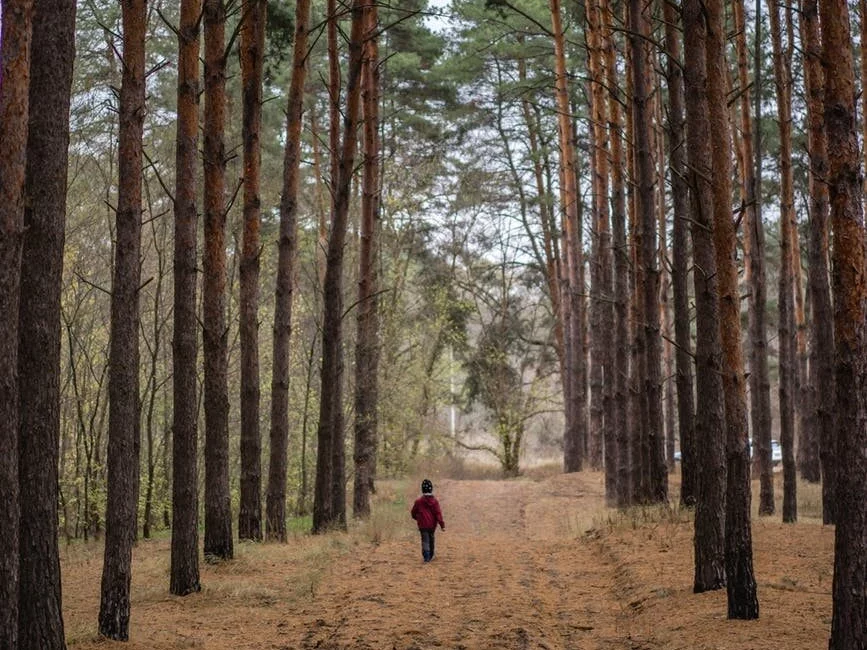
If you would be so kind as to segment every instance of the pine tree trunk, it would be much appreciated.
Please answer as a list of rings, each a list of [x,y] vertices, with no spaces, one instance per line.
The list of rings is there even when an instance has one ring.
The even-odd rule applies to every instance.
[[[562,27],[560,0],[550,0],[554,42],[556,99],[558,110],[558,130],[560,146],[560,206],[565,234],[564,241],[565,251],[562,256],[565,269],[563,306],[564,310],[564,333],[567,339],[566,352],[567,391],[564,397],[566,404],[566,424],[564,436],[564,468],[566,472],[576,472],[582,469],[586,428],[584,423],[586,412],[582,391],[583,366],[581,359],[583,352],[583,313],[580,307],[581,294],[580,270],[583,264],[579,239],[580,235],[579,202],[576,185],[574,139],[566,69],[565,40]]]
[[[323,414],[330,418],[334,410],[333,403],[325,404],[325,400],[332,400],[333,396],[329,395],[320,400],[320,417],[317,430],[317,457],[314,489],[313,522],[312,528],[314,533],[335,525],[337,518],[333,509],[332,486],[332,475],[335,471],[333,459],[333,435],[335,423],[323,419]],[[340,119],[340,102],[341,88],[337,33],[337,0],[328,0],[326,24],[329,71],[329,150],[330,160],[331,214],[332,228],[334,220],[334,194],[339,183]],[[329,247],[326,239],[325,246],[324,269],[321,280],[322,287],[323,313],[336,308],[327,302],[334,298],[328,295],[327,281],[335,282],[333,264],[329,257]],[[343,370],[339,359],[329,360],[329,383]],[[320,371],[325,368],[325,334],[323,325],[323,345]],[[323,374],[319,376],[322,386],[326,380]],[[330,331],[328,335],[333,339],[336,334]],[[342,419],[337,422],[342,426]],[[336,352],[330,351],[332,357]],[[334,346],[333,340],[329,345]]]
[[[693,246],[696,317],[696,476],[695,487],[696,505],[694,542],[695,552],[694,592],[698,593],[722,588],[725,584],[724,547],[725,462],[724,447],[726,419],[720,360],[722,346],[719,326],[720,312],[716,252],[712,236],[714,220],[714,198],[710,180],[712,176],[711,147],[707,136],[710,130],[705,45],[708,30],[704,20],[702,2],[698,0],[684,0],[683,7],[687,149],[689,161],[688,176],[691,194],[691,233]]]
[[[124,0],[123,5],[123,75],[120,95],[118,153],[119,159],[115,257],[111,299],[111,324],[109,374],[108,472],[104,561],[99,616],[99,631],[102,636],[117,640],[127,640],[129,635],[131,562],[132,548],[136,534],[136,500],[139,475],[139,460],[136,441],[140,435],[139,376],[139,299],[140,275],[142,140],[145,106],[145,42],[147,14],[146,0]]]
[[[643,329],[644,347],[640,362],[640,375],[646,408],[644,421],[647,433],[643,440],[642,460],[645,464],[641,474],[647,477],[646,488],[642,490],[642,499],[651,502],[663,502],[667,497],[667,472],[664,459],[664,438],[661,393],[661,343],[659,317],[659,277],[654,186],[655,182],[652,145],[650,137],[652,126],[649,74],[645,49],[645,40],[649,33],[648,19],[642,8],[644,4],[639,0],[630,0],[630,42],[632,57],[634,135],[636,163],[637,222],[641,232],[639,262],[643,269],[637,289],[641,303],[639,325]]]
[[[740,110],[741,137],[739,150],[741,161],[745,260],[749,291],[749,323],[750,411],[755,459],[760,475],[760,514],[774,514],[774,492],[771,450],[771,416],[767,337],[765,324],[766,312],[766,286],[764,256],[764,227],[760,217],[755,169],[756,161],[754,142],[755,134],[750,105],[750,94],[744,91],[749,85],[746,34],[743,0],[738,0],[734,5],[734,15],[737,38],[738,78],[741,91]]]
[[[172,479],[172,527],[170,592],[175,595],[185,595],[201,591],[198,552],[199,499],[198,494],[198,398],[197,252],[198,224],[197,202],[199,106],[200,75],[199,66],[201,0],[183,0],[180,9],[178,75],[174,251],[173,368]]]
[[[621,102],[617,77],[615,34],[611,27],[606,50],[606,77],[608,93],[608,113],[611,154],[611,219],[612,225],[614,337],[613,342],[613,408],[612,427],[614,431],[614,447],[616,482],[615,497],[617,507],[624,507],[629,503],[631,491],[629,480],[629,431],[628,406],[630,401],[627,384],[629,373],[629,329],[628,312],[629,290],[629,263],[626,236],[626,196],[624,172]],[[609,3],[602,19],[609,25],[615,25],[615,15]]]
[[[709,0],[705,3],[708,25],[707,37],[705,42],[712,155],[714,210],[714,240],[719,278],[720,320],[727,448],[727,478],[725,532],[725,561],[729,619],[756,619],[759,613],[753,566],[750,516],[751,494],[746,396],[740,326],[740,301],[736,263],[736,234],[731,205],[731,146],[726,98],[727,65],[725,56],[726,38],[724,23],[724,6],[722,0]]]
[[[783,501],[783,522],[794,522],[797,518],[796,485],[796,470],[794,448],[795,426],[796,349],[793,282],[792,215],[794,208],[794,196],[791,142],[791,113],[790,88],[784,67],[779,10],[775,2],[769,0],[768,4],[773,50],[777,106],[780,135],[780,160],[781,194],[780,217],[781,265],[779,281],[779,327],[780,371],[779,388],[780,410],[780,431],[783,459],[784,496]]]
[[[296,4],[294,53],[287,112],[287,134],[284,152],[283,183],[280,211],[280,231],[278,243],[278,258],[274,315],[269,472],[266,505],[266,538],[286,542],[286,483],[289,428],[288,397],[289,381],[289,347],[292,329],[292,305],[297,245],[297,206],[298,178],[301,153],[301,137],[303,106],[303,93],[306,76],[306,62],[310,15],[310,0],[302,0]]]
[[[676,8],[666,1],[663,5],[666,33],[667,73],[669,102],[667,132],[669,143],[673,209],[672,248],[672,268],[673,302],[676,351],[675,357],[678,419],[678,430],[681,454],[681,504],[690,506],[695,504],[695,411],[690,313],[688,286],[688,273],[690,262],[688,235],[689,188],[687,182],[684,115],[684,92],[680,37],[677,27],[678,19]]]
[[[597,19],[600,31],[599,72],[595,88],[598,94],[595,100],[598,106],[597,127],[600,132],[597,142],[600,206],[598,229],[600,234],[600,249],[602,269],[601,283],[606,299],[603,304],[602,325],[605,331],[599,340],[605,348],[601,358],[603,366],[603,414],[604,430],[603,439],[606,488],[606,500],[609,505],[615,505],[617,501],[617,459],[616,422],[617,408],[615,395],[617,382],[615,356],[615,335],[614,250],[612,243],[611,209],[609,205],[611,167],[609,156],[611,124],[608,107],[609,97],[606,91],[608,57],[614,53],[613,34],[610,24],[606,26],[610,11],[609,0],[598,0]]]
[[[19,647],[58,650],[66,647],[62,612],[61,583],[58,542],[58,480],[60,437],[61,294],[67,203],[70,98],[75,54],[75,1],[35,0],[31,65],[29,128],[27,150],[26,206],[23,220],[27,234],[24,242],[21,287],[28,300],[22,303],[19,318],[19,385],[21,390],[19,452],[19,486],[21,497]]]
[[[331,527],[346,527],[343,410],[343,352],[342,347],[343,289],[343,257],[348,221],[348,211],[356,148],[356,128],[359,120],[364,28],[370,0],[354,0],[352,7],[352,26],[350,38],[343,137],[338,166],[338,181],[333,194],[332,214],[324,289],[324,304],[321,379],[322,383],[318,432],[317,472],[313,516],[313,532],[322,532]]]
[[[3,487],[0,497],[0,647],[18,649],[19,580],[19,522],[21,510],[19,502],[19,378],[19,302],[26,304],[27,300],[18,300],[22,293],[21,265],[24,236],[24,187],[27,156],[31,42],[33,7],[33,0],[11,0],[2,4],[2,26],[0,58],[0,330],[3,334],[0,344],[0,450],[0,483]]]
[[[203,272],[203,345],[204,367],[205,455],[205,499],[204,554],[207,559],[224,560],[233,558],[233,545],[229,483],[229,457],[227,358],[226,288],[227,277],[225,245],[226,209],[224,196],[225,184],[225,162],[224,139],[226,94],[225,29],[226,12],[224,0],[204,0],[203,12],[205,62],[204,73],[204,237]]]
[[[866,398],[867,394],[867,332],[867,279],[865,275],[865,235],[862,202],[862,177],[856,123],[854,67],[848,6],[844,0],[819,0],[823,61],[834,61],[835,65],[826,67],[824,107],[826,133],[828,138],[829,179],[832,230],[832,280],[834,303],[837,460],[836,512],[840,513],[835,530],[833,609],[829,650],[848,650],[867,647],[867,541],[867,458]]]
[[[672,316],[670,300],[671,278],[669,270],[670,251],[668,247],[667,233],[668,211],[666,173],[666,148],[662,130],[664,122],[661,80],[656,81],[653,104],[657,131],[655,135],[657,187],[656,197],[657,229],[659,241],[657,253],[659,273],[659,310],[661,359],[660,398],[662,402],[663,441],[660,442],[664,468],[657,467],[657,472],[664,471],[670,474],[674,469],[675,444],[674,439],[674,383],[671,379],[674,375]]]
[[[809,383],[810,414],[806,424],[813,430],[806,437],[818,442],[822,479],[823,521],[826,525],[835,523],[834,488],[836,483],[834,449],[834,364],[833,313],[830,290],[828,260],[829,236],[828,230],[829,206],[827,137],[824,127],[824,111],[825,73],[821,63],[821,45],[819,32],[817,0],[801,0],[801,38],[805,49],[804,68],[808,118],[808,149],[810,157],[810,224],[808,277],[811,299]]]
[[[378,416],[377,411],[378,401],[379,327],[376,271],[378,250],[380,166],[379,147],[379,90],[380,80],[377,37],[378,21],[376,5],[372,4],[368,11],[367,35],[362,73],[363,131],[364,146],[359,261],[359,279],[355,381],[355,436],[354,459],[355,470],[353,504],[354,517],[367,517],[370,513],[370,494],[375,491]]]
[[[533,172],[540,215],[540,223],[543,239],[545,278],[554,321],[554,344],[558,359],[562,383],[566,376],[565,367],[563,316],[559,285],[560,263],[556,238],[553,231],[556,230],[549,192],[546,187],[543,158],[544,152],[539,143],[540,126],[538,116],[528,98],[524,96],[521,103],[522,113],[527,129],[529,150],[533,163]],[[518,61],[519,79],[522,83],[527,81],[525,60]],[[566,387],[563,383],[564,393]]]
[[[613,504],[615,500],[616,458],[612,418],[613,366],[612,348],[613,342],[612,276],[612,260],[608,181],[609,174],[607,116],[605,89],[605,53],[607,37],[603,30],[602,17],[607,11],[607,1],[595,0],[587,9],[591,99],[594,148],[593,146],[594,246],[591,273],[590,334],[591,338],[590,399],[590,462],[593,469],[601,469],[605,458],[606,501]]]
[[[241,409],[240,455],[241,459],[240,500],[238,527],[239,538],[257,541],[262,540],[261,503],[261,435],[259,427],[260,397],[258,324],[260,247],[260,188],[261,146],[260,142],[263,62],[267,3],[263,0],[250,0],[246,6],[240,31],[240,51],[243,104],[242,130],[244,171],[243,180],[243,232],[240,268],[240,287]]]
[[[790,227],[794,301],[795,371],[795,383],[794,388],[796,415],[797,459],[797,468],[804,480],[817,484],[821,478],[818,439],[806,437],[810,430],[804,425],[809,416],[808,356],[807,343],[808,328],[806,320],[806,297],[803,288],[803,276],[800,237],[797,214],[793,201],[793,208],[790,213]],[[795,41],[794,12],[793,3],[787,3],[785,9],[787,42],[786,55],[783,60],[783,65],[786,81],[789,88],[790,109],[794,83],[791,63],[794,57]]]

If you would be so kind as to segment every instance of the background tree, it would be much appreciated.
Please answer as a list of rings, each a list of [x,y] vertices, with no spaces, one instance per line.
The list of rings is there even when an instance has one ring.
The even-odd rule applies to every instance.
[[[223,0],[204,0],[203,11],[205,60],[204,75],[204,199],[203,310],[204,397],[205,423],[205,513],[204,550],[206,558],[229,559],[233,558],[233,545],[229,483],[229,453],[227,365],[226,288],[227,277],[225,237],[226,226],[224,137],[226,93],[226,58],[225,35],[226,8]]]
[[[640,460],[642,481],[641,499],[653,502],[664,501],[667,497],[667,475],[664,458],[664,434],[661,404],[661,376],[660,372],[661,346],[659,319],[659,281],[657,231],[654,196],[655,176],[650,136],[652,129],[649,78],[645,49],[646,39],[649,34],[649,24],[643,3],[634,1],[629,4],[631,68],[633,89],[632,100],[635,143],[636,224],[640,232],[640,241],[636,243],[642,272],[636,276],[637,309],[636,327],[640,328],[644,339],[638,375],[642,384],[642,426],[633,433],[640,434],[647,455]]]
[[[368,11],[362,70],[363,132],[363,168],[359,258],[359,277],[355,379],[355,426],[353,515],[359,518],[370,515],[370,494],[375,491],[377,436],[378,371],[379,359],[377,273],[378,230],[380,193],[380,147],[379,130],[380,76],[378,48],[378,14],[376,4],[372,4]]]
[[[607,34],[603,29],[602,17],[607,11],[607,3],[595,2],[587,7],[587,34],[591,80],[591,114],[593,133],[593,205],[593,256],[591,267],[592,294],[590,306],[591,362],[590,388],[591,392],[590,413],[591,449],[591,461],[598,469],[602,469],[603,449],[606,455],[606,493],[610,501],[614,502],[616,470],[612,401],[612,383],[613,317],[611,284],[613,271],[608,197],[609,187],[607,103],[605,93],[605,53]]]
[[[201,0],[183,0],[180,7],[180,23],[178,29],[178,68],[176,162],[174,205],[174,267],[173,344],[172,531],[170,592],[178,596],[200,591],[198,560],[198,455],[197,451],[198,413],[197,384],[198,330],[196,300],[197,290],[197,236],[198,222],[196,185],[198,161],[199,99],[200,78],[199,59]]]
[[[244,165],[243,188],[244,222],[240,272],[241,410],[241,488],[238,530],[240,539],[261,540],[261,435],[259,429],[260,392],[258,322],[259,302],[260,213],[261,125],[262,83],[267,7],[265,0],[250,0],[245,8],[240,29],[240,52],[243,94],[243,149]]]
[[[615,324],[614,331],[614,417],[616,457],[616,504],[621,507],[628,505],[631,493],[628,473],[630,464],[628,438],[629,429],[628,408],[630,402],[627,382],[629,375],[629,343],[630,331],[628,315],[629,287],[629,258],[626,237],[626,225],[627,213],[626,204],[625,153],[621,106],[623,99],[620,92],[616,61],[617,55],[615,44],[615,17],[613,8],[610,4],[606,19],[611,30],[606,56],[606,76],[609,95],[609,134],[611,146],[612,239],[614,264],[613,271]]]
[[[781,179],[780,232],[781,251],[779,283],[779,326],[780,368],[779,390],[780,406],[780,434],[783,451],[784,492],[783,505],[783,520],[789,522],[797,520],[795,451],[794,453],[797,355],[795,324],[794,283],[794,266],[797,257],[792,245],[793,239],[792,227],[794,207],[794,197],[791,144],[791,94],[789,78],[784,61],[779,10],[775,3],[769,2],[769,11],[773,49],[778,119],[780,134],[780,175]]]
[[[726,425],[721,371],[719,354],[722,348],[719,324],[720,318],[717,261],[713,237],[714,207],[711,149],[707,136],[710,128],[708,98],[704,90],[707,86],[708,67],[705,46],[708,30],[703,14],[701,1],[685,0],[683,4],[687,146],[688,153],[692,219],[691,228],[694,262],[693,274],[696,306],[696,387],[697,391],[696,454],[699,464],[696,485],[696,506],[694,539],[695,553],[694,591],[698,593],[721,588],[725,585],[724,545],[725,459],[723,448]]]
[[[142,138],[145,108],[145,38],[147,26],[146,0],[126,0],[122,5],[123,35],[122,82],[119,108],[118,187],[115,259],[111,301],[111,328],[109,374],[108,493],[106,507],[106,537],[99,617],[99,633],[110,639],[127,640],[129,635],[132,546],[136,536],[139,471],[138,441],[140,436],[139,372],[139,306],[142,197]]]
[[[345,119],[338,168],[338,182],[333,191],[332,212],[324,290],[323,343],[321,379],[322,384],[318,438],[317,473],[313,523],[314,533],[333,526],[343,527],[346,523],[344,472],[344,442],[342,392],[343,388],[342,328],[343,308],[342,284],[344,251],[350,195],[356,149],[356,129],[360,115],[361,73],[365,28],[369,4],[364,0],[354,0],[352,7],[352,26],[349,43],[349,70],[347,75]]]
[[[666,69],[669,102],[667,130],[673,211],[672,244],[672,265],[671,269],[676,350],[676,376],[679,442],[681,453],[681,479],[680,502],[685,505],[695,505],[694,471],[695,421],[695,407],[692,365],[692,344],[689,301],[688,272],[690,259],[688,236],[689,191],[686,174],[686,156],[684,114],[684,88],[681,51],[681,36],[678,31],[679,17],[674,6],[667,2],[663,4],[665,25]]]
[[[720,319],[723,384],[725,407],[726,435],[725,563],[729,618],[753,620],[759,613],[752,559],[752,538],[750,518],[751,494],[746,397],[740,328],[740,300],[736,262],[736,233],[731,207],[731,143],[725,97],[727,80],[725,15],[723,2],[712,0],[706,3],[708,32],[705,42],[712,156],[714,212],[713,217],[713,232],[719,278]]]
[[[760,183],[756,172],[761,166],[762,151],[760,146],[761,104],[760,64],[754,67],[753,94],[746,92],[750,82],[747,67],[747,37],[743,1],[734,2],[740,98],[740,166],[742,184],[745,272],[750,293],[748,314],[749,342],[749,382],[751,428],[753,439],[752,450],[760,476],[760,500],[759,513],[767,515],[774,513],[774,487],[771,448],[772,429],[766,322],[766,303],[765,238],[761,212]],[[750,100],[753,95],[756,99],[755,126],[751,115]],[[756,6],[756,30],[760,29],[760,2]]]
[[[310,13],[310,1],[302,0],[296,4],[294,49],[291,82],[288,95],[287,132],[283,166],[283,188],[281,197],[277,273],[275,294],[271,399],[270,457],[266,509],[266,536],[282,541],[286,539],[285,519],[287,452],[289,432],[288,394],[289,386],[289,346],[292,328],[292,300],[294,291],[297,244],[298,179],[300,162],[303,97],[308,55],[307,48]]]
[[[583,379],[585,372],[582,352],[584,337],[583,310],[581,306],[581,294],[583,290],[580,276],[583,265],[580,219],[581,210],[576,185],[576,169],[573,125],[567,74],[565,41],[559,0],[550,0],[550,7],[554,45],[556,103],[558,114],[558,130],[560,150],[560,207],[565,243],[562,285],[563,297],[561,304],[564,310],[564,332],[566,343],[566,375],[564,395],[566,421],[564,435],[564,467],[567,472],[580,471],[582,467],[586,433],[586,409],[584,399]]]
[[[824,71],[821,65],[821,47],[818,19],[818,3],[814,0],[801,2],[800,23],[805,52],[804,81],[807,95],[808,147],[810,158],[810,181],[809,260],[808,273],[811,304],[810,334],[809,393],[811,413],[805,424],[815,430],[805,438],[819,442],[822,479],[823,522],[827,524],[835,522],[834,491],[836,483],[834,450],[835,446],[834,425],[834,364],[833,315],[828,264],[829,236],[829,190],[827,181],[828,165],[827,137],[825,132],[824,107]]]

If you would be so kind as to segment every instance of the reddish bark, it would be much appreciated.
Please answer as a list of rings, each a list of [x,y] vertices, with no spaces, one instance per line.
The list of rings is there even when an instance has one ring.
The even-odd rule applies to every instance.
[[[233,545],[229,483],[229,455],[227,359],[226,288],[227,279],[225,241],[226,216],[225,193],[225,161],[224,138],[226,93],[225,29],[226,11],[224,0],[204,0],[203,11],[205,63],[204,70],[204,185],[203,328],[205,441],[205,504],[204,553],[207,558],[228,559],[233,558]]]
[[[729,122],[726,106],[727,65],[725,56],[726,38],[724,23],[724,6],[722,0],[706,0],[705,5],[708,27],[706,43],[708,103],[710,108],[710,136],[712,151],[714,214],[713,233],[719,278],[720,314],[719,326],[721,331],[723,384],[725,401],[727,476],[725,534],[725,561],[729,619],[755,619],[759,612],[753,566],[750,516],[751,496],[746,399],[740,325],[740,301],[736,260],[736,235],[731,203],[731,172]]]
[[[819,0],[823,61],[833,61],[835,65],[826,67],[824,107],[826,133],[828,138],[829,181],[832,231],[832,281],[834,300],[836,407],[837,512],[841,513],[835,528],[835,549],[830,650],[848,650],[867,647],[867,536],[867,455],[867,350],[867,275],[863,211],[861,162],[856,126],[854,67],[848,6],[845,0]]]
[[[197,297],[197,184],[200,76],[199,71],[200,14],[203,0],[182,0],[178,35],[178,95],[177,116],[174,257],[172,470],[172,528],[170,593],[177,595],[186,595],[201,590],[198,561],[198,441],[197,358],[198,354]]]
[[[2,4],[2,26],[0,58],[0,327],[4,333],[0,345],[0,447],[4,450],[0,457],[0,484],[3,488],[0,498],[0,647],[18,648],[19,525],[20,511],[18,483],[19,478],[18,447],[19,424],[18,347],[20,278],[24,225],[23,220],[30,74],[31,33],[33,0],[13,0]]]
[[[565,45],[559,0],[550,0],[554,43],[556,100],[558,109],[558,130],[560,146],[560,207],[565,235],[564,271],[563,285],[564,331],[566,339],[566,357],[567,389],[564,395],[566,418],[566,429],[564,435],[564,468],[566,472],[581,471],[586,435],[585,415],[586,409],[583,398],[583,365],[582,361],[584,332],[580,293],[582,289],[580,278],[580,270],[583,266],[580,242],[579,200],[576,183],[574,135],[566,69]]]
[[[714,198],[710,180],[712,176],[711,147],[707,136],[710,130],[705,45],[707,30],[701,0],[684,0],[683,9],[687,143],[692,210],[691,232],[693,245],[696,316],[696,384],[697,391],[696,448],[697,466],[695,530],[694,540],[695,558],[694,592],[698,593],[722,588],[725,583],[724,545],[725,459],[724,455],[725,415],[720,360],[721,344],[720,340],[717,259],[712,235],[714,219]]]
[[[242,130],[244,175],[243,180],[243,231],[240,267],[240,308],[239,319],[241,358],[241,385],[240,408],[241,412],[240,453],[241,461],[240,502],[238,528],[239,539],[262,540],[261,507],[261,435],[259,427],[260,397],[258,325],[260,246],[260,202],[261,146],[260,142],[263,62],[267,3],[263,0],[248,0],[240,31],[240,55],[243,103]]]

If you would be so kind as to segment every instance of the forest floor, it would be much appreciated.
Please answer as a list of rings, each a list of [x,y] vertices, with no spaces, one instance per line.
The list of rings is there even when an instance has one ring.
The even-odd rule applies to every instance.
[[[804,515],[796,525],[782,525],[778,516],[753,520],[754,556],[761,611],[759,621],[727,621],[725,590],[698,595],[692,594],[693,554],[691,514],[674,508],[640,508],[622,512],[604,508],[602,474],[586,473],[507,481],[435,479],[436,492],[444,512],[446,531],[436,533],[436,559],[423,565],[417,534],[408,513],[417,483],[387,481],[379,486],[376,512],[369,523],[354,525],[348,533],[295,537],[286,545],[239,543],[234,561],[217,565],[201,564],[203,591],[183,598],[168,595],[169,542],[165,540],[139,542],[134,555],[130,642],[121,645],[96,637],[101,560],[99,545],[65,547],[62,558],[64,615],[69,644],[75,650],[107,649],[156,650],[184,648],[289,650],[566,649],[810,649],[826,647],[830,627],[834,529]],[[817,490],[804,489],[802,510],[815,515]]]

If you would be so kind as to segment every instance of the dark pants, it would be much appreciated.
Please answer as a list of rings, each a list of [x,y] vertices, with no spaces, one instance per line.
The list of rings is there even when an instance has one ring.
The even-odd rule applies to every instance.
[[[433,529],[420,529],[422,549],[422,555],[425,562],[429,562],[434,557],[435,545],[435,528]]]

